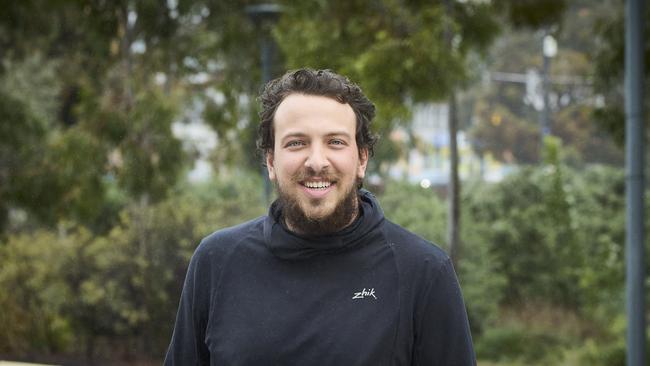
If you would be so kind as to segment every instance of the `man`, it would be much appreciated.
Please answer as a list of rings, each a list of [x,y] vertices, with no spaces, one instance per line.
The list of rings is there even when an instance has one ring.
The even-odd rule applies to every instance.
[[[268,215],[240,225],[215,232],[202,241],[191,260],[184,286],[173,336],[165,361],[166,365],[473,365],[475,361],[466,313],[455,273],[448,256],[439,248],[387,220],[374,196],[360,187],[376,140],[368,128],[374,116],[374,106],[363,94],[360,88],[344,77],[329,71],[302,69],[291,72],[267,84],[261,96],[262,107],[258,146],[264,153],[269,176],[276,186],[279,198],[271,205]]]

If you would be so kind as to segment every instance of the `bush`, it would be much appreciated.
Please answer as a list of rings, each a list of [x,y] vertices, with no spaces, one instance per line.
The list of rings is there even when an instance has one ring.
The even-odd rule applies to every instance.
[[[168,345],[189,258],[202,238],[215,230],[254,218],[264,212],[261,196],[261,179],[245,174],[236,174],[199,186],[186,186],[165,201],[152,205],[142,201],[131,204],[121,211],[118,222],[106,235],[97,235],[76,224],[60,223],[57,231],[42,230],[30,234],[12,235],[0,247],[0,309],[0,352],[17,355],[36,352],[41,354],[64,353],[112,358],[121,357],[160,357]]]
[[[556,364],[561,357],[565,340],[550,332],[532,331],[521,325],[498,328],[490,328],[485,330],[482,335],[475,343],[475,347],[478,358],[492,361],[521,362],[524,364]]]
[[[624,341],[622,339],[618,341],[601,344],[597,343],[593,340],[588,341],[578,352],[579,354],[579,363],[592,366],[626,366],[626,349]]]
[[[407,182],[393,181],[388,181],[384,193],[379,196],[380,203],[386,217],[397,224],[415,233],[445,249],[446,245],[445,235],[446,231],[447,215],[446,203],[442,200],[431,190],[422,188],[416,185]]]
[[[68,300],[73,297],[60,274],[63,267],[63,260],[70,252],[72,242],[61,239],[53,233],[42,231],[14,236],[0,246],[0,318],[0,352],[23,354],[30,352],[48,353],[64,351],[71,343],[72,333],[68,318],[63,315],[63,308]],[[84,234],[80,232],[79,239]]]
[[[489,250],[490,246],[486,239],[489,225],[477,225],[470,221],[471,217],[464,212],[461,224],[461,237],[462,243],[460,264],[457,270],[473,333],[478,334],[486,326],[492,323],[496,318],[499,304],[502,298],[503,288],[505,281],[503,276],[496,271],[496,262]],[[446,249],[447,245],[445,236],[447,228],[447,203],[433,191],[405,182],[390,181],[386,185],[386,190],[379,198],[387,218]],[[463,205],[468,205],[473,198],[470,193],[463,196]]]

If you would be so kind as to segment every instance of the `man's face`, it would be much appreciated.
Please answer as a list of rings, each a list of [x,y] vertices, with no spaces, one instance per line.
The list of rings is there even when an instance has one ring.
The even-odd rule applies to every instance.
[[[355,217],[357,210],[357,198],[356,189],[357,181],[364,177],[367,163],[368,153],[366,149],[359,152],[355,139],[356,127],[356,116],[351,107],[328,97],[299,94],[291,94],[282,101],[276,111],[274,121],[274,133],[275,145],[272,153],[267,154],[267,166],[270,179],[276,183],[281,200],[285,202],[283,214],[290,229],[305,234],[320,234],[336,231],[348,225]],[[326,225],[319,230],[318,223]]]

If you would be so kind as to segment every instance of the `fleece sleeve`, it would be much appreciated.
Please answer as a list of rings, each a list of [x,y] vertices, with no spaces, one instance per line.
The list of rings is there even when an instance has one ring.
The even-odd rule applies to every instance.
[[[164,362],[164,366],[210,365],[210,358],[209,351],[204,341],[209,310],[208,301],[210,294],[209,281],[210,277],[206,267],[206,253],[199,247],[190,261],[183,288],[172,338]]]
[[[414,365],[421,366],[435,365],[440,366],[475,366],[476,362],[467,315],[457,278],[451,262],[448,257],[442,266],[426,288],[417,310],[415,329]]]

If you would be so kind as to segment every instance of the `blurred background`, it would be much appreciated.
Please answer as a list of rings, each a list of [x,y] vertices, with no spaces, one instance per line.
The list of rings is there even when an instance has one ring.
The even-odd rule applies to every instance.
[[[246,0],[50,0],[0,1],[0,350],[0,358],[72,365],[97,364],[160,365],[170,338],[187,262],[201,238],[215,230],[263,215],[270,199],[255,146],[258,106],[256,100],[262,82],[297,67],[330,68],[358,82],[379,110],[373,129],[382,136],[365,185],[379,197],[387,217],[443,247],[453,256],[468,309],[479,365],[623,365],[625,360],[624,269],[625,214],[623,78],[624,35],[623,2],[611,0],[446,0],[309,0],[260,5]],[[645,42],[646,70],[650,70],[650,42]]]

